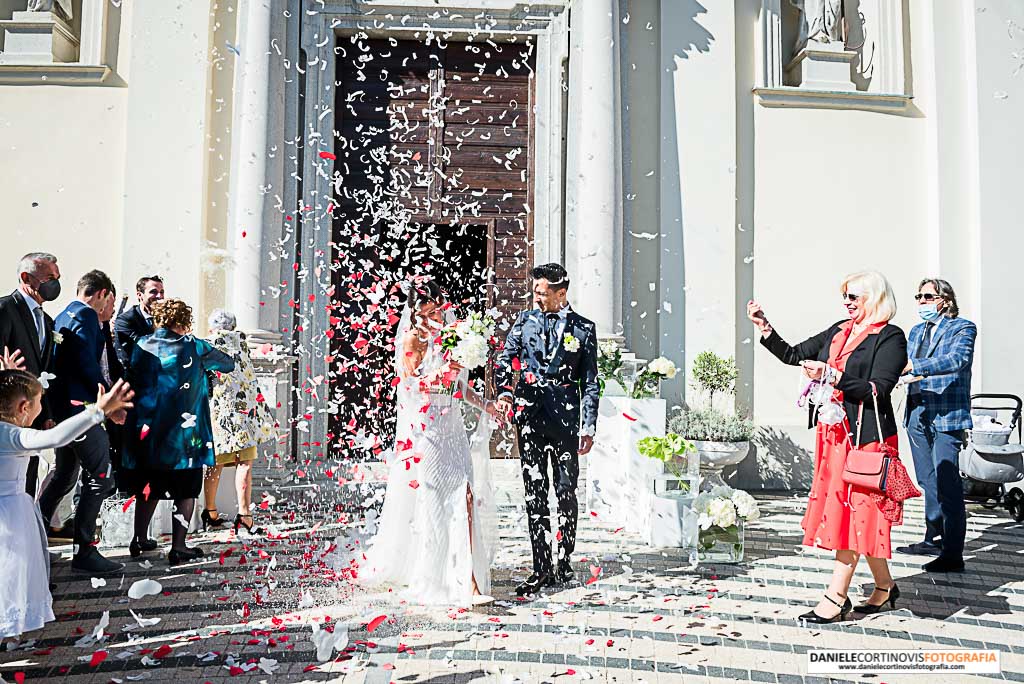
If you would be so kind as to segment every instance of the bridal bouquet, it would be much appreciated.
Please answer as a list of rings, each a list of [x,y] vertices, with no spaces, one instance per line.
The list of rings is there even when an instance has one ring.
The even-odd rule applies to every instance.
[[[442,329],[439,335],[440,346],[448,360],[456,363],[466,369],[471,370],[481,367],[486,363],[491,349],[496,345],[495,335],[496,323],[491,316],[479,313],[472,313],[467,319],[457,321]],[[442,384],[449,390],[453,389],[458,373],[448,373],[442,379]]]

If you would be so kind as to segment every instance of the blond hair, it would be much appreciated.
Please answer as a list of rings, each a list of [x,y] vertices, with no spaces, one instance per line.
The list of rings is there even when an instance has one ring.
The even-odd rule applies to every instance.
[[[172,328],[176,327],[187,329],[192,326],[192,309],[180,299],[166,299],[166,300],[154,302],[152,309],[154,325],[158,328]]]
[[[840,290],[843,294],[859,294],[865,313],[865,321],[873,323],[888,322],[895,317],[897,310],[896,300],[892,288],[885,276],[876,271],[863,271],[848,275],[842,282]]]

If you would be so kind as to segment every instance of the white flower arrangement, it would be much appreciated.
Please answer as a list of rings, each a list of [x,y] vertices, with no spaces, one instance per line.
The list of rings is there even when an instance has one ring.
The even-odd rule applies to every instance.
[[[64,339],[63,335],[56,331],[52,333],[53,342],[58,345],[63,343]]]
[[[603,340],[598,342],[599,356],[607,358],[613,358],[619,350],[618,344],[613,340]]]
[[[636,377],[631,394],[632,398],[637,399],[653,397],[661,381],[665,379],[671,379],[675,377],[679,368],[671,361],[664,357],[658,357],[649,363]]]
[[[571,334],[570,333],[566,333],[563,338],[563,346],[567,352],[574,353],[580,350],[580,341]]]
[[[710,491],[699,494],[694,503],[694,510],[698,516],[698,524],[701,530],[706,530],[713,526],[723,528],[728,528],[736,525],[739,520],[750,521],[758,519],[760,514],[756,500],[747,492],[726,486],[719,486]]]

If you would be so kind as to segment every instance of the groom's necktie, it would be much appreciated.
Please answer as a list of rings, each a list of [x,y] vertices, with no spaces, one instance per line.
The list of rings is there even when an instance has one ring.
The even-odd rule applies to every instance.
[[[549,359],[553,353],[554,343],[559,317],[558,313],[549,313],[545,315],[545,354]]]

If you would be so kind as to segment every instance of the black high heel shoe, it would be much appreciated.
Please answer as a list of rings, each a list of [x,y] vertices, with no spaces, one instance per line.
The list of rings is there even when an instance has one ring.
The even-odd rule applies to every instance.
[[[218,509],[204,509],[201,513],[201,519],[204,531],[209,527],[218,528],[224,525],[226,521],[218,516],[215,518],[209,513],[213,512],[216,513]]]
[[[260,535],[264,533],[263,528],[255,526],[252,514],[244,515],[239,514],[235,516],[234,525],[234,530],[237,536],[240,528],[244,529],[248,535]],[[247,524],[242,520],[246,518],[249,518],[251,522]]]
[[[136,538],[131,540],[129,547],[129,551],[132,558],[139,558],[143,553],[153,551],[157,549],[158,545],[156,541],[151,539],[144,539],[140,541]]]
[[[861,614],[868,615],[874,614],[880,612],[887,603],[889,604],[889,610],[895,610],[896,600],[900,598],[900,592],[897,585],[895,583],[889,588],[883,588],[876,585],[875,589],[889,594],[888,599],[881,604],[877,605],[866,603],[861,604],[853,608],[853,611]]]
[[[831,598],[828,594],[824,594],[825,599],[841,610],[837,615],[830,617],[824,617],[816,613],[813,609],[806,613],[799,616],[799,619],[811,624],[828,624],[843,620],[852,610],[852,604],[848,597],[844,597],[844,603],[840,604]]]

